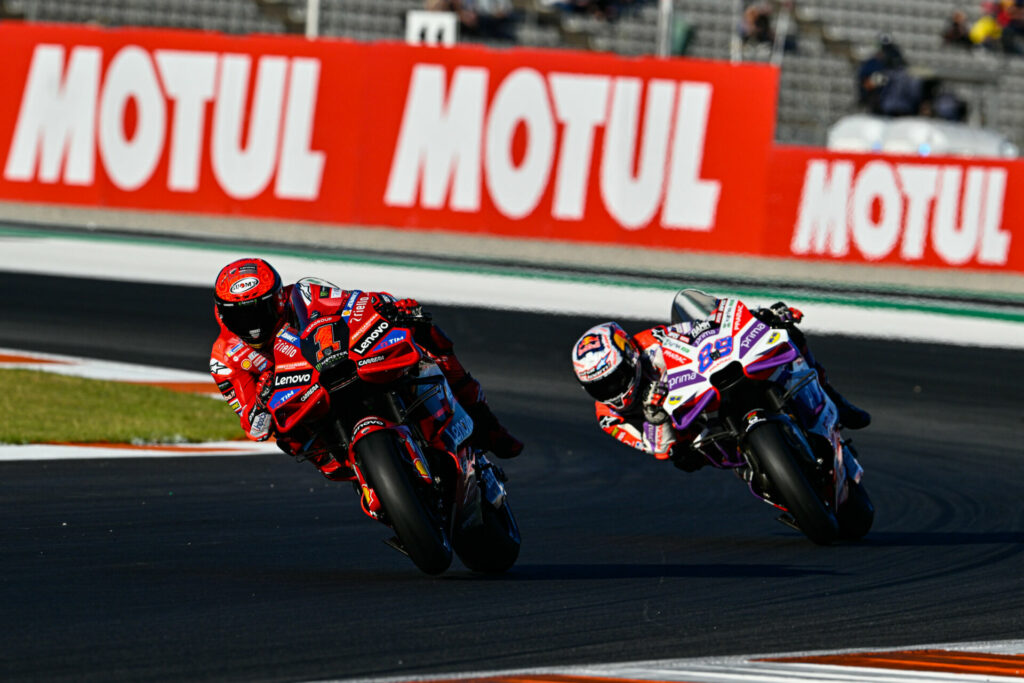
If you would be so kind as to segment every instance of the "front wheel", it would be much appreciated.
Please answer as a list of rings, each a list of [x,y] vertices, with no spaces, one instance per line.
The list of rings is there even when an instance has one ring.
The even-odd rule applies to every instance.
[[[851,540],[858,540],[867,534],[873,523],[875,509],[862,483],[849,480],[848,485],[848,497],[838,508],[836,517],[838,521],[840,532],[843,538]]]
[[[772,422],[765,422],[751,429],[747,436],[747,443],[763,472],[768,478],[777,494],[782,498],[781,502],[794,518],[801,531],[813,542],[820,545],[830,544],[840,533],[835,515],[824,505],[798,463],[798,458],[779,426]]]
[[[380,500],[387,517],[403,548],[419,569],[428,574],[441,574],[451,565],[452,551],[447,535],[429,507],[424,504],[404,462],[396,436],[390,430],[380,430],[364,437],[355,444],[356,459],[365,478]]]
[[[518,557],[520,549],[520,536],[516,521],[506,498],[500,508],[496,509],[487,501],[481,501],[481,519],[480,523],[462,531],[458,535],[456,547],[459,557],[467,568],[475,572],[495,574],[504,572],[513,566]]]

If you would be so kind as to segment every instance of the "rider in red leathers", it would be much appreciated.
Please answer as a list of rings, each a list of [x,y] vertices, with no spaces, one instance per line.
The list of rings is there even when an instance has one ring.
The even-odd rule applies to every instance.
[[[583,388],[595,399],[596,416],[602,429],[612,437],[630,447],[649,453],[662,460],[670,459],[681,470],[692,472],[706,465],[705,456],[688,446],[697,436],[701,426],[695,424],[691,429],[694,433],[678,434],[662,406],[668,392],[664,379],[666,368],[661,340],[668,336],[677,336],[685,342],[709,329],[711,321],[722,302],[699,292],[695,293],[710,304],[702,319],[656,326],[630,337],[618,323],[610,322],[592,327],[577,342],[573,351],[574,371]],[[809,364],[818,370],[824,389],[836,405],[841,423],[851,429],[865,428],[870,422],[870,415],[849,402],[828,383],[823,367],[816,362],[808,347],[804,336],[795,324],[802,319],[802,313],[779,302],[769,308],[752,310],[753,315],[769,326],[784,328]],[[696,290],[683,290],[690,295]]]
[[[243,429],[250,440],[263,441],[271,437],[272,423],[266,404],[273,387],[274,353],[271,341],[285,324],[296,325],[293,292],[297,287],[310,317],[336,314],[363,292],[343,290],[321,280],[305,278],[292,285],[285,286],[276,270],[265,260],[247,257],[228,264],[218,274],[215,286],[215,312],[221,331],[211,351],[210,372],[226,400],[239,417]],[[454,352],[452,342],[413,298],[398,300],[386,293],[370,294],[383,300],[390,316],[415,330],[415,338],[442,370],[456,398],[474,421],[471,443],[502,458],[516,457],[524,446],[500,424],[487,404],[482,387],[465,369]],[[302,453],[302,443],[285,435],[277,435],[277,445],[288,454],[308,457],[328,479],[352,479],[352,473],[326,452]]]

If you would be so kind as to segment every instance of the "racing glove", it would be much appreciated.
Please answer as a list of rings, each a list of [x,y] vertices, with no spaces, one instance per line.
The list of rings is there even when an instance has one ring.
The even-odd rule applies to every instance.
[[[388,303],[378,307],[382,314],[391,321],[397,324],[414,326],[415,325],[428,325],[431,321],[431,316],[428,312],[424,311],[421,305],[417,300],[410,298],[406,298]]]
[[[274,374],[273,370],[265,370],[258,378],[256,386],[256,404],[261,410],[266,411],[266,407],[273,389],[274,378]]]
[[[801,322],[803,318],[803,313],[798,309],[787,305],[780,301],[767,308],[758,309],[758,318],[770,326],[784,328]]]
[[[669,416],[662,406],[669,390],[666,383],[660,381],[650,383],[643,397],[643,408],[645,420],[650,423],[658,425],[668,422]]]

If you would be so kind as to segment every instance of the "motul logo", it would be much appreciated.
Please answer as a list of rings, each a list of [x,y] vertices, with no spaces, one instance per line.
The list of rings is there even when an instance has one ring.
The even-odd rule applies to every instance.
[[[840,257],[849,253],[851,242],[867,260],[880,260],[898,250],[901,259],[910,262],[922,260],[928,242],[936,254],[948,265],[960,265],[972,262],[988,265],[1006,265],[1009,254],[1011,233],[1001,229],[1007,177],[1005,168],[991,167],[870,161],[857,174],[850,160],[811,160],[807,166],[791,250],[795,254],[824,254]]]
[[[283,199],[313,200],[319,197],[325,154],[310,148],[320,69],[319,59],[262,55],[257,62],[251,99],[249,94],[252,57],[241,54],[170,50],[148,51],[134,44],[120,48],[102,73],[103,51],[97,46],[76,46],[65,59],[65,47],[41,43],[35,47],[4,172],[5,180],[86,186],[94,184],[97,153],[106,174],[117,188],[130,192],[150,183],[161,160],[167,157],[167,189],[190,194],[199,190],[202,159],[207,153],[216,183],[233,199],[249,199],[262,193],[274,180],[273,195]],[[134,126],[125,125],[130,102],[134,105]],[[212,125],[206,126],[208,106],[212,102]],[[208,127],[210,140],[203,140]]]
[[[384,200],[388,206],[479,212],[483,188],[503,216],[517,220],[534,213],[551,182],[555,183],[550,215],[561,220],[584,221],[593,155],[600,154],[598,185],[601,199],[609,215],[627,229],[642,229],[660,214],[660,225],[666,228],[707,231],[714,227],[721,182],[699,178],[713,87],[709,83],[566,73],[543,74],[531,68],[519,68],[505,76],[488,102],[488,69],[480,67],[457,67],[446,89],[447,73],[442,65],[419,64],[414,67]],[[517,163],[513,156],[513,139],[520,126],[525,128],[525,152]],[[602,145],[594,152],[598,129],[603,129]],[[646,91],[641,122],[641,96]]]

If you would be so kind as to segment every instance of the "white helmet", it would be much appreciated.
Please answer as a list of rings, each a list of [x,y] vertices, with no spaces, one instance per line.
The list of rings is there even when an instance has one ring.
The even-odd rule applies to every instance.
[[[635,343],[618,323],[608,322],[591,328],[576,342],[572,355],[574,372],[585,390],[595,399],[619,411],[627,410],[637,398],[641,375],[640,354]]]

